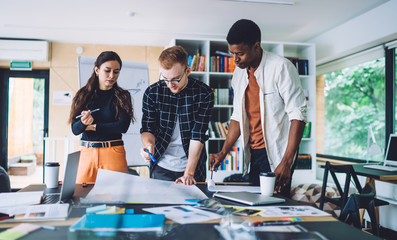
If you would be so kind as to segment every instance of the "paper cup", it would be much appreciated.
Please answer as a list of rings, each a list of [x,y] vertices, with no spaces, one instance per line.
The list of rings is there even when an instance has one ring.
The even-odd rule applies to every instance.
[[[45,165],[45,183],[47,188],[58,188],[58,184],[59,166],[60,166],[58,162],[47,162]]]
[[[260,185],[261,193],[262,195],[271,196],[273,195],[275,183],[275,175],[273,172],[270,172],[266,173],[260,173]]]

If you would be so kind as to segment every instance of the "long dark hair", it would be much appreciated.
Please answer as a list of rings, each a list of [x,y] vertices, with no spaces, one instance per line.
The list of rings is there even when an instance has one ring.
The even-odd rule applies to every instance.
[[[69,120],[70,125],[74,121],[76,116],[80,114],[84,110],[88,110],[89,106],[95,101],[99,88],[99,81],[98,77],[95,72],[95,67],[99,68],[104,63],[108,61],[116,61],[120,64],[120,70],[122,66],[122,61],[118,54],[112,51],[103,51],[97,58],[95,62],[95,66],[93,72],[86,85],[80,89],[78,91],[73,99]],[[131,97],[130,93],[118,86],[117,81],[113,86],[115,99],[113,103],[116,111],[116,118],[120,118],[120,108],[126,111],[130,118],[132,122],[134,122],[133,105],[132,107]]]

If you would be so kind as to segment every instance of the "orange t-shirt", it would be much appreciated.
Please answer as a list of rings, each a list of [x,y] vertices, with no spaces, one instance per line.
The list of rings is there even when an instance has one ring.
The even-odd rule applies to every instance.
[[[265,148],[265,144],[263,136],[261,121],[260,111],[259,96],[259,86],[256,80],[254,73],[256,69],[251,68],[247,69],[249,82],[245,92],[245,107],[247,114],[249,122],[249,129],[250,135],[249,142],[252,149],[260,149]]]

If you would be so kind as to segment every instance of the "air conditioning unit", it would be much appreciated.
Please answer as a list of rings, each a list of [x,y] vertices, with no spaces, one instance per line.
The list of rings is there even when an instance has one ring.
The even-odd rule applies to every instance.
[[[33,40],[8,40],[0,39],[0,60],[16,60],[39,61],[48,61],[49,47],[49,41]]]

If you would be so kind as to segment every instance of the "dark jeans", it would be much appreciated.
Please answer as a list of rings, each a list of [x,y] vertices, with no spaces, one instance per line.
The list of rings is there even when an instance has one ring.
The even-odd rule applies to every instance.
[[[269,163],[266,149],[250,149],[251,151],[251,163],[250,167],[249,180],[251,184],[258,186],[260,185],[259,176],[260,172],[271,172],[271,169]],[[291,174],[289,183],[281,189],[280,194],[288,198],[290,198],[290,194],[292,177],[296,164],[296,158],[291,168]]]
[[[157,179],[161,180],[174,181],[184,175],[184,172],[176,172],[165,169],[157,165],[154,165],[151,172],[151,178]]]
[[[251,153],[251,159],[249,177],[249,182],[254,185],[258,186],[260,185],[259,174],[262,172],[271,172],[271,169],[269,163],[266,149],[265,148],[263,149],[250,149]]]

